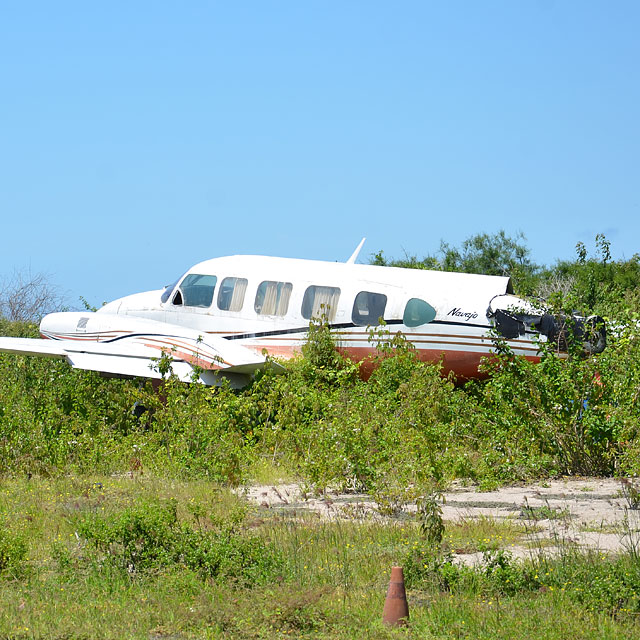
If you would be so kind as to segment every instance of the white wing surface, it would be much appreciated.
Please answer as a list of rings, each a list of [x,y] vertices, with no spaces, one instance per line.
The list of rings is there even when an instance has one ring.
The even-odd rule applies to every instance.
[[[61,313],[47,316],[41,325],[41,331],[48,339],[39,339],[0,337],[0,352],[65,358],[74,368],[103,372],[107,374],[132,377],[162,378],[161,365],[170,365],[172,372],[184,382],[198,381],[208,385],[218,385],[225,377],[236,387],[247,385],[251,375],[265,366],[266,359],[243,346],[230,342],[224,338],[169,324],[149,320],[106,314],[78,313]]]

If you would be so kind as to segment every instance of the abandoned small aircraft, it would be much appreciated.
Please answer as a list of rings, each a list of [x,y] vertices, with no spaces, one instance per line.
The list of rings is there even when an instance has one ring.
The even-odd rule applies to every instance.
[[[197,264],[166,288],[120,298],[93,312],[59,312],[45,316],[40,325],[41,339],[0,337],[0,352],[52,356],[66,359],[74,368],[92,370],[115,376],[162,378],[158,360],[164,354],[170,361],[172,371],[180,380],[216,385],[225,377],[234,388],[246,385],[254,373],[265,366],[267,355],[277,358],[291,358],[304,344],[310,321],[324,314],[334,332],[338,349],[358,362],[375,352],[376,340],[371,340],[369,329],[384,321],[390,331],[403,333],[423,361],[442,362],[443,373],[453,372],[460,379],[478,377],[480,360],[495,350],[496,334],[503,338],[515,353],[533,361],[539,360],[539,341],[553,340],[561,349],[567,325],[582,342],[585,353],[602,352],[606,342],[604,323],[597,317],[556,318],[537,306],[513,295],[510,278],[504,277],[355,264],[363,240],[346,263],[246,255],[213,258]]]

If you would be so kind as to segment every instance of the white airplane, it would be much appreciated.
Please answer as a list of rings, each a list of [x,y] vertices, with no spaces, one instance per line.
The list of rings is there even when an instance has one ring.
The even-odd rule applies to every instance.
[[[226,377],[234,388],[246,385],[254,373],[266,365],[266,355],[287,359],[299,352],[306,338],[310,320],[325,314],[334,332],[339,350],[359,362],[376,352],[376,341],[370,339],[370,329],[384,321],[391,332],[401,331],[424,361],[442,362],[444,373],[451,371],[460,379],[477,377],[481,359],[495,351],[495,332],[504,338],[514,353],[536,362],[539,358],[539,340],[563,341],[564,319],[547,315],[543,309],[513,295],[509,277],[479,275],[354,264],[364,239],[346,263],[244,255],[215,258],[195,265],[166,289],[135,294],[112,301],[95,312],[63,312],[46,315],[40,325],[41,339],[0,337],[0,352],[58,357],[66,359],[72,367],[127,377],[162,378],[158,358],[169,358],[173,373],[181,380],[217,385]],[[576,316],[568,323],[588,354],[604,350],[606,338],[601,318]]]

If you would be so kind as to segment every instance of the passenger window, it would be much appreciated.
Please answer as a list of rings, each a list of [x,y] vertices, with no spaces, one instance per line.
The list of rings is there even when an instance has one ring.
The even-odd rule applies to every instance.
[[[387,301],[387,295],[370,292],[363,291],[358,293],[355,299],[352,312],[352,321],[355,325],[362,326],[373,326],[378,324],[379,318],[383,317]]]
[[[256,295],[254,306],[255,311],[260,315],[269,315],[284,316],[287,312],[292,289],[292,283],[271,281],[264,281],[259,286]]]
[[[423,300],[415,298],[411,298],[406,304],[403,316],[403,325],[410,327],[414,327],[428,323],[434,320],[436,316],[436,311],[432,306]]]
[[[317,318],[324,314],[326,315],[329,321],[334,320],[336,313],[341,289],[334,287],[312,285],[307,288],[304,295],[301,311],[303,317],[307,319]]]
[[[248,282],[246,278],[228,277],[223,280],[219,289],[217,305],[220,310],[224,310],[236,312],[242,309],[243,304]]]
[[[217,280],[217,276],[194,274],[189,274],[183,280],[173,300],[173,305],[180,305],[206,308],[211,305]]]

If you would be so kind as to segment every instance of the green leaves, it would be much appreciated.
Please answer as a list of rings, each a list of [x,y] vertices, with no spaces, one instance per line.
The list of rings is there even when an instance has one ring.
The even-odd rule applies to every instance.
[[[442,377],[439,366],[422,363],[404,337],[383,327],[371,331],[370,342],[378,351],[363,368],[372,373],[367,381],[360,378],[360,367],[340,353],[326,319],[312,322],[302,356],[286,363],[287,373],[278,376],[267,370],[243,391],[183,384],[169,376],[157,390],[150,383],[102,378],[92,372],[79,372],[58,361],[7,355],[0,356],[0,474],[62,474],[72,472],[156,472],[175,477],[205,478],[237,486],[255,475],[256,466],[273,465],[275,474],[295,475],[319,491],[334,487],[370,491],[380,505],[392,511],[453,478],[466,478],[488,488],[502,483],[560,474],[640,473],[640,314],[634,301],[609,322],[609,345],[600,355],[584,357],[578,344],[569,357],[559,356],[549,344],[541,343],[542,360],[538,365],[513,355],[506,344],[483,367],[488,380],[456,386],[453,380]],[[11,332],[30,334],[32,327],[12,323]]]
[[[91,546],[93,550],[101,555],[101,560],[109,563],[133,579],[138,575],[184,566],[198,573],[201,577],[232,582],[247,587],[273,580],[277,572],[281,570],[282,561],[273,547],[259,538],[235,531],[237,523],[232,515],[228,520],[217,521],[207,518],[211,528],[195,527],[189,522],[178,517],[176,501],[140,501],[135,506],[110,514],[92,514],[78,518],[78,532]]]

